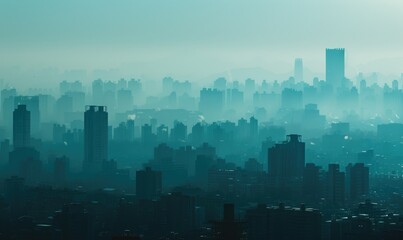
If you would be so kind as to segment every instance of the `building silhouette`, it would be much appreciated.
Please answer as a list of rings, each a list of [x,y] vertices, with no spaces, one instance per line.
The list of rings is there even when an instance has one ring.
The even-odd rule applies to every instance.
[[[140,199],[150,199],[150,200],[158,198],[161,194],[162,190],[162,175],[160,171],[155,171],[150,168],[151,167],[147,167],[143,170],[140,170],[136,172],[136,196]]]
[[[30,145],[31,131],[31,114],[29,110],[28,112],[26,105],[18,105],[17,109],[14,110],[13,115],[13,143],[14,149],[25,147],[27,147]]]
[[[105,106],[87,106],[84,115],[84,156],[83,171],[90,173],[98,173],[102,171],[104,161],[108,160],[108,115],[107,110]]]
[[[305,143],[301,141],[301,135],[292,134],[287,136],[287,140],[281,143],[275,145],[268,150],[268,166],[269,184],[270,188],[273,192],[272,193],[280,199],[289,197],[293,198],[296,195],[300,194],[305,163]]]
[[[296,82],[302,82],[303,80],[303,62],[302,58],[297,58],[295,59],[294,68],[294,77]]]
[[[296,178],[302,178],[304,170],[305,162],[305,143],[301,141],[301,135],[293,134],[287,136],[286,142],[279,143],[272,147],[268,151],[268,164],[269,168],[268,171],[270,176],[280,180]]]
[[[334,90],[335,89],[341,86],[343,81],[345,77],[345,50],[342,48],[337,48],[335,49],[326,49],[326,82],[333,86]]]
[[[282,91],[281,96],[281,107],[285,109],[302,109],[303,107],[303,93],[300,91],[295,90],[290,88],[286,88]]]
[[[335,206],[335,207],[344,205],[345,199],[345,174],[344,172],[340,172],[340,166],[337,164],[329,164],[328,166],[327,181],[326,188],[327,192],[326,197],[328,202],[331,206]]]
[[[307,163],[304,170],[303,181],[303,195],[305,200],[309,202],[314,202],[318,200],[320,198],[321,194],[320,171],[320,167],[312,163]]]
[[[354,200],[358,200],[369,193],[369,168],[364,165],[364,163],[358,163],[354,164],[349,164],[346,168],[346,188],[347,198],[354,201]]]
[[[39,134],[40,122],[40,117],[39,100],[39,96],[16,96],[14,99],[14,107],[18,109],[18,105],[25,105],[27,110],[30,111],[31,132],[34,136]]]
[[[224,100],[225,102],[224,92],[216,89],[207,89],[205,88],[200,91],[200,95],[199,110],[200,111],[204,114],[206,118],[211,119],[219,118],[221,115],[224,109]]]

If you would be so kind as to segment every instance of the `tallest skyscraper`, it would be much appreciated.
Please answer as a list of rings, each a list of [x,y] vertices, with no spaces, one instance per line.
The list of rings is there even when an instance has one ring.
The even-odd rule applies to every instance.
[[[344,48],[337,48],[335,49],[326,49],[326,82],[330,84],[335,89],[340,88],[345,77],[345,52]]]
[[[85,172],[90,173],[98,173],[102,171],[103,163],[107,160],[108,154],[108,114],[105,106],[88,106],[84,114],[84,159],[83,168]]]

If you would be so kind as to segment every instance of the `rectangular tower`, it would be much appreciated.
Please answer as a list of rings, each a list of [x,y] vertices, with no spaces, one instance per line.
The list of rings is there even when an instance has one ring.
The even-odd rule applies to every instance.
[[[333,86],[334,89],[340,87],[345,77],[345,52],[344,48],[337,48],[335,49],[326,49],[326,82]]]
[[[302,179],[305,163],[305,143],[301,141],[301,136],[296,134],[292,134],[287,136],[287,140],[282,143],[277,144],[268,150],[268,156],[269,176],[275,178],[279,181],[286,181],[296,179]]]
[[[302,58],[297,58],[295,59],[294,68],[294,77],[296,82],[302,82],[303,80],[303,63]]]
[[[87,106],[84,115],[84,161],[83,168],[85,172],[94,173],[99,173],[102,169],[104,161],[107,161],[108,157],[108,115],[107,110],[105,106]]]
[[[13,143],[14,149],[23,148],[23,147],[27,147],[30,145],[31,131],[31,124],[30,120],[31,118],[31,114],[29,110],[28,112],[26,105],[19,105],[18,104],[17,109],[14,110],[13,115]]]

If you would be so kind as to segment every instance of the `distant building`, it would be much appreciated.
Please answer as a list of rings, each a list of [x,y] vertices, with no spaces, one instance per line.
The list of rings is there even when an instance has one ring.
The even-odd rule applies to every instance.
[[[293,198],[299,195],[302,189],[301,187],[305,163],[305,143],[301,141],[301,135],[292,134],[287,136],[287,140],[281,143],[275,145],[268,150],[268,165],[269,185],[273,195],[281,199],[286,198]]]
[[[16,96],[14,99],[14,106],[16,109],[20,105],[25,105],[27,110],[31,113],[30,114],[31,134],[35,135],[39,135],[40,119],[39,100],[39,96]]]
[[[64,135],[66,132],[66,126],[64,125],[57,124],[53,124],[53,138],[52,138],[54,143],[63,143],[63,139]]]
[[[236,110],[243,107],[244,99],[244,93],[241,91],[235,88],[231,88],[233,89],[227,89],[226,92],[226,107],[231,109],[235,109]]]
[[[108,160],[108,114],[105,106],[88,106],[84,114],[84,161],[83,168],[85,172],[94,173],[98,173],[102,171],[104,161]]]
[[[219,77],[221,78],[217,78],[214,82],[214,88],[221,91],[225,91],[227,87],[227,82],[225,78],[223,77]]]
[[[303,80],[303,62],[302,58],[297,58],[296,60],[295,58],[294,69],[294,77],[296,82],[302,82]]]
[[[281,96],[281,107],[285,109],[302,109],[303,103],[303,92],[288,88],[286,88],[282,91]]]
[[[148,167],[147,166],[144,170],[140,170],[136,172],[136,196],[140,199],[150,199],[150,200],[158,198],[161,194],[162,190],[162,175],[160,171],[155,171]]]
[[[29,147],[30,145],[31,131],[31,115],[30,111],[27,110],[26,105],[18,105],[17,109],[14,110],[13,115],[13,143],[14,149],[16,149],[24,147]]]
[[[364,165],[364,163],[357,163],[353,165],[349,164],[346,168],[346,182],[347,198],[353,201],[355,200],[359,200],[368,195],[369,191],[369,168]]]
[[[274,178],[280,181],[295,178],[302,178],[305,164],[305,143],[301,141],[301,136],[296,134],[292,134],[287,136],[287,140],[272,147],[268,151],[268,164],[269,168],[268,170],[269,176]]]
[[[200,111],[204,114],[207,119],[214,119],[218,118],[222,115],[224,108],[224,93],[225,92],[214,89],[208,89],[204,88],[200,91],[200,95],[199,110]]]
[[[326,198],[329,204],[336,207],[341,206],[344,204],[345,200],[345,174],[344,172],[340,172],[340,166],[337,164],[329,164],[328,169],[327,175],[326,192],[327,190]]]
[[[338,48],[336,49],[326,49],[326,82],[333,86],[334,90],[341,86],[343,81],[345,77],[345,50],[342,48]]]
[[[177,121],[174,122],[174,126],[171,130],[171,132],[170,136],[172,141],[177,142],[181,142],[179,141],[185,142],[187,139],[187,126],[181,122]]]
[[[320,167],[312,163],[307,163],[304,170],[303,179],[303,188],[302,192],[303,192],[304,199],[310,202],[314,202],[318,200],[320,198],[321,194]]]

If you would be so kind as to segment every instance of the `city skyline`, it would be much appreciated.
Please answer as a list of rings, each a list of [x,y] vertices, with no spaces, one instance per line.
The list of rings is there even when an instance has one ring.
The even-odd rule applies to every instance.
[[[168,75],[175,77],[201,82],[210,76],[223,75],[236,78],[242,71],[262,77],[283,77],[292,72],[294,58],[303,58],[308,80],[315,76],[321,78],[325,75],[324,48],[347,48],[346,61],[346,75],[352,78],[361,71],[367,74],[378,72],[386,76],[400,76],[403,62],[402,53],[399,47],[403,37],[399,32],[399,22],[403,21],[398,11],[403,4],[396,0],[378,1],[320,1],[316,0],[292,1],[258,1],[247,3],[239,1],[223,1],[211,3],[204,1],[193,1],[185,3],[177,1],[170,3],[154,1],[121,1],[119,5],[101,1],[72,1],[56,3],[48,1],[20,3],[13,1],[0,1],[0,15],[2,36],[0,43],[2,78],[18,85],[25,79],[30,78],[36,81],[53,82],[51,76],[66,77],[63,72],[80,69],[90,72],[97,69],[104,72],[92,77],[126,76],[133,75],[147,79],[161,78]]]
[[[403,20],[401,0],[191,0],[134,0],[109,1],[105,0],[31,1],[0,0],[0,240],[227,240],[403,240],[403,35],[400,31]]]

